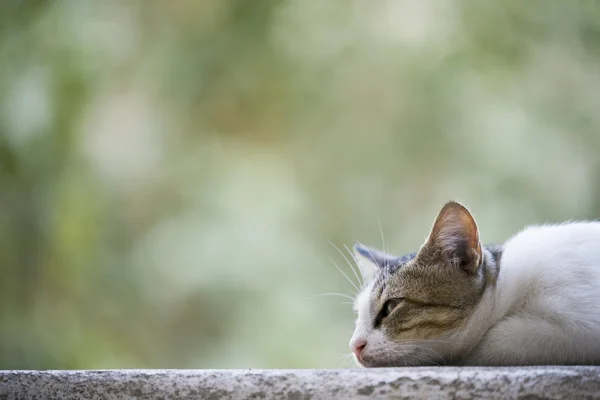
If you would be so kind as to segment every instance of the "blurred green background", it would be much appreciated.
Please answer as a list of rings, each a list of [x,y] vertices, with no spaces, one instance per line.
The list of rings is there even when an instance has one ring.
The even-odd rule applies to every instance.
[[[382,248],[381,229],[386,246],[395,254],[414,250],[422,243],[442,203],[458,198],[473,210],[485,242],[501,242],[526,224],[600,217],[600,4],[596,1],[354,0],[4,1],[0,3],[0,369],[93,368],[318,368],[353,366],[346,355],[354,317],[347,299],[317,295],[333,292],[352,294],[353,289],[332,263],[332,259],[353,279],[349,265],[329,242],[342,249],[356,240]]]

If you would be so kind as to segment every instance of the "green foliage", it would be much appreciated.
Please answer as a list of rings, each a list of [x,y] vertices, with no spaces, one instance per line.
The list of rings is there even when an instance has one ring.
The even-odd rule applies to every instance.
[[[416,1],[218,0],[162,2],[110,1],[0,2],[0,281],[0,368],[135,368],[336,367],[352,365],[344,355],[353,327],[351,307],[341,298],[314,295],[332,292],[353,293],[330,259],[356,279],[343,257],[328,241],[342,248],[356,240],[381,248],[380,224],[386,247],[397,253],[414,250],[421,242],[441,204],[449,199],[461,199],[474,210],[486,242],[501,242],[525,224],[596,217],[600,214],[599,60],[600,8],[595,1],[509,1],[489,3],[468,0],[433,3]]]

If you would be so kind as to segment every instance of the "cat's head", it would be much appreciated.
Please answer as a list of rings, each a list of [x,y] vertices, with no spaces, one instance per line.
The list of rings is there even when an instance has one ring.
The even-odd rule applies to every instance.
[[[355,301],[355,310],[358,316],[355,331],[350,343],[357,362],[366,367],[442,364],[449,361],[458,354],[463,346],[460,340],[462,333],[481,298],[486,286],[485,263],[493,261],[481,247],[476,221],[465,207],[455,202],[449,202],[442,208],[426,241],[417,253],[401,257],[396,257],[355,244],[355,257],[364,279],[365,284]]]

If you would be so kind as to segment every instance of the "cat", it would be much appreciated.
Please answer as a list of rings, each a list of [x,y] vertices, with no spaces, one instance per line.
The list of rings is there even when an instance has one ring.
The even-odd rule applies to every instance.
[[[364,367],[387,367],[433,365],[505,366],[514,365],[600,364],[600,222],[571,222],[555,225],[530,226],[512,237],[503,246],[481,246],[477,223],[466,207],[455,201],[446,204],[441,210],[426,241],[416,253],[401,257],[392,256],[357,243],[354,247],[355,258],[365,282],[355,301],[354,308],[357,314],[356,327],[349,346],[358,364]]]

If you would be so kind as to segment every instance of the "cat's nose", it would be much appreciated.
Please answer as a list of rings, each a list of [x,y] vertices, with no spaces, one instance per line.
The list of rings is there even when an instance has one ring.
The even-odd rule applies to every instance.
[[[361,354],[363,350],[366,346],[367,344],[366,340],[362,339],[358,339],[358,340],[352,342],[350,347],[351,347],[352,352],[356,355],[356,357],[360,359],[361,358]]]

